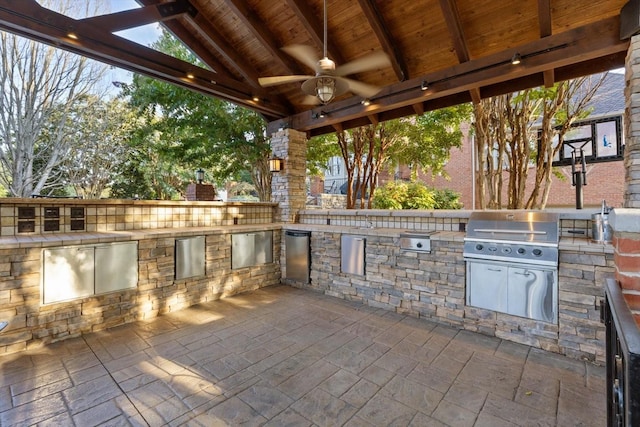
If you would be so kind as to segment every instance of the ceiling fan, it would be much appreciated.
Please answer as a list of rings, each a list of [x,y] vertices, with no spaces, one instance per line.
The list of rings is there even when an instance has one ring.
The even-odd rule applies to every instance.
[[[337,67],[334,61],[328,58],[327,51],[327,2],[324,0],[324,34],[323,57],[318,60],[315,51],[311,46],[303,45],[293,45],[281,48],[288,54],[309,67],[315,70],[316,75],[299,75],[264,77],[258,79],[261,86],[268,87],[292,82],[303,81],[301,88],[307,96],[304,104],[326,104],[346,92],[350,91],[365,98],[370,98],[380,91],[379,87],[344,77],[345,76],[378,68],[383,68],[390,65],[389,57],[383,52],[376,52]]]

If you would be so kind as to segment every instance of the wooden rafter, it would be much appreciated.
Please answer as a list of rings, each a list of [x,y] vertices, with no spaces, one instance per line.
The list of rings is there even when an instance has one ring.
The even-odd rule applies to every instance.
[[[283,52],[278,44],[273,37],[267,30],[264,22],[260,21],[259,17],[248,7],[245,1],[237,0],[225,0],[225,4],[227,4],[238,18],[243,22],[256,38],[270,54],[274,60],[280,64],[289,74],[304,74],[300,67],[287,55]]]
[[[538,0],[538,13],[539,29],[540,37],[542,38],[550,36],[552,33],[551,10],[550,0]],[[544,82],[545,87],[552,87],[555,82],[554,69],[550,69],[543,72]]]
[[[296,15],[303,26],[312,39],[314,44],[318,49],[319,51],[323,51],[324,46],[323,45],[323,24],[318,18],[316,14],[312,11],[307,2],[300,0],[286,0],[289,7]],[[329,38],[327,41],[327,50],[330,57],[338,64],[342,64],[346,62],[338,47]]]
[[[225,39],[203,15],[199,14],[194,17],[187,17],[187,20],[191,22],[198,34],[209,44],[215,48],[219,55],[225,59],[241,77],[247,81],[252,88],[260,88],[258,81],[259,77],[253,66],[247,62],[244,58],[231,48]]]
[[[460,21],[458,10],[454,0],[440,0],[440,4],[448,30],[451,35],[454,48],[460,63],[468,62],[470,58],[468,47]],[[470,94],[471,98],[474,103],[479,103],[481,100],[480,88],[470,88]]]
[[[398,80],[403,81],[409,78],[408,68],[403,57],[386,26],[383,18],[374,2],[370,0],[357,0],[377,38],[382,46],[384,51],[388,54],[391,60],[391,64]]]
[[[619,39],[619,21],[616,16],[603,20],[525,44],[512,49],[457,65],[428,75],[430,85],[428,96],[420,88],[422,79],[413,79],[386,87],[381,93],[372,99],[372,103],[365,111],[362,105],[354,100],[338,101],[322,108],[326,113],[323,118],[313,118],[309,111],[283,119],[287,126],[316,135],[328,132],[335,123],[342,123],[345,129],[362,124],[370,114],[377,113],[382,121],[415,113],[415,105],[420,99],[426,110],[470,101],[469,89],[473,87],[489,87],[488,96],[540,85],[544,71],[550,69],[578,69],[581,63],[589,63],[592,70],[594,62],[603,62],[605,69],[623,64],[629,41]],[[513,67],[509,58],[517,51],[526,59],[526,67]],[[570,78],[581,75],[563,71],[562,78]],[[283,124],[282,120],[271,122],[270,127]]]
[[[127,10],[109,14],[90,17],[80,20],[90,25],[95,25],[111,32],[115,32],[144,25],[170,20],[187,13],[195,14],[197,12],[189,2],[184,0],[179,0],[157,5],[152,5],[136,9]]]

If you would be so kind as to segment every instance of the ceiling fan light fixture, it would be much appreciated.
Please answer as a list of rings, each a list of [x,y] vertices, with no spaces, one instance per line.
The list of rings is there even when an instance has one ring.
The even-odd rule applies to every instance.
[[[335,80],[332,78],[326,77],[328,78],[317,78],[316,83],[315,91],[317,96],[321,103],[326,104],[330,102],[334,99],[336,93]]]

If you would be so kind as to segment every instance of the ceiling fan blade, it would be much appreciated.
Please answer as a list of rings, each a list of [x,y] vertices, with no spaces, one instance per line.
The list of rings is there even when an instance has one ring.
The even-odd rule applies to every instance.
[[[354,93],[365,98],[370,98],[376,95],[381,89],[380,87],[372,85],[351,79],[336,77],[348,84],[349,91]]]
[[[309,79],[315,76],[303,75],[291,75],[289,76],[282,76],[266,77],[262,77],[258,79],[259,84],[263,87],[268,87],[288,83],[301,81]]]
[[[340,76],[345,76],[375,69],[389,67],[391,63],[387,54],[381,51],[378,51],[354,60],[337,67],[335,71],[335,75]]]
[[[282,50],[302,63],[306,65],[313,70],[317,72],[318,70],[318,56],[315,50],[311,46],[305,45],[297,44],[295,45],[290,45],[282,48]]]
[[[307,95],[305,97],[300,104],[305,105],[319,105],[320,103],[319,99],[315,96]]]

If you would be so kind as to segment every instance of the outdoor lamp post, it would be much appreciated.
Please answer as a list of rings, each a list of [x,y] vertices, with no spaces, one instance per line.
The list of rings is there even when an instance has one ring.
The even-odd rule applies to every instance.
[[[195,171],[196,182],[199,184],[202,184],[204,180],[205,175],[205,171],[201,168],[200,168]]]

